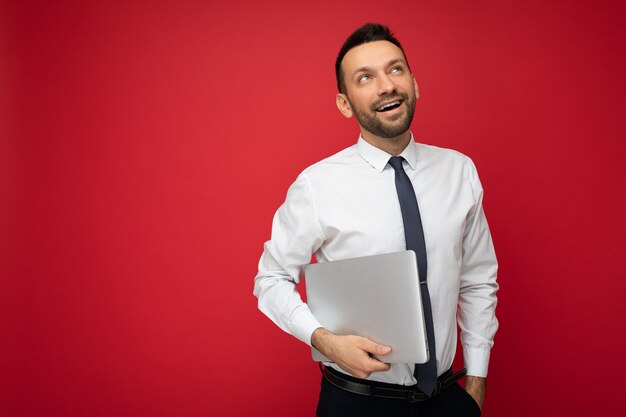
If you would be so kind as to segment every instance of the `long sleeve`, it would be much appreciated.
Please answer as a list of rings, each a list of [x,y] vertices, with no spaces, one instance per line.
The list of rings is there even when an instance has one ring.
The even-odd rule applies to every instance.
[[[303,266],[309,263],[312,255],[321,245],[324,240],[316,210],[312,191],[305,175],[301,174],[289,189],[285,202],[277,211],[273,219],[271,239],[265,243],[263,253],[259,261],[258,272],[255,278],[254,295],[258,297],[258,308],[282,329],[304,342],[310,345],[311,335],[315,329],[321,326],[301,298],[296,288],[303,271]]]
[[[496,293],[498,289],[498,285],[496,281],[498,266],[490,233],[482,206],[483,192],[475,167],[469,158],[466,167],[466,175],[471,186],[475,201],[475,205],[467,216],[465,231],[463,239],[463,246],[458,313],[458,322],[461,329],[461,341],[463,348],[465,365],[469,375],[486,377],[488,368],[489,358],[494,336],[498,327],[498,322],[495,315],[495,310],[497,302]]]

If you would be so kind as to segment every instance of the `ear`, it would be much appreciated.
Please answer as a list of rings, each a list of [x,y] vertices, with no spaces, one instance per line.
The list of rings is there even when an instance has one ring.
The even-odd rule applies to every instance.
[[[351,118],[353,116],[353,112],[352,110],[349,102],[346,95],[342,93],[340,93],[336,95],[336,103],[337,107],[342,114],[347,118]]]
[[[419,99],[419,90],[415,77],[412,75],[414,87],[415,90],[416,100]]]

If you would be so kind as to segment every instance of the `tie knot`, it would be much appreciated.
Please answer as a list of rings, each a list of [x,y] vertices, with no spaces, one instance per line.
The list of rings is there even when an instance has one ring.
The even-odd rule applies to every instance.
[[[402,163],[404,159],[404,158],[397,156],[393,156],[389,159],[388,163],[392,166],[394,170],[398,171],[399,170],[403,170],[403,166]]]

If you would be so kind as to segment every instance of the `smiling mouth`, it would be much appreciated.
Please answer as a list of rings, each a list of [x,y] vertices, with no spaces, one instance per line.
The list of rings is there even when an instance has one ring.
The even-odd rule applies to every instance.
[[[380,113],[389,111],[393,110],[397,108],[402,104],[402,100],[399,99],[382,105],[375,108],[375,111]]]

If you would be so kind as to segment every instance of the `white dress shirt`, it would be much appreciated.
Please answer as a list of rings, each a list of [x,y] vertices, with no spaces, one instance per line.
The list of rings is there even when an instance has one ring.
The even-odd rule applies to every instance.
[[[391,155],[373,146],[360,137],[356,144],[305,169],[289,189],[285,202],[277,211],[273,220],[271,239],[265,243],[254,288],[260,310],[281,328],[309,345],[313,331],[321,326],[295,289],[303,274],[303,266],[309,263],[314,252],[318,262],[322,262],[405,250],[404,226],[395,186],[395,172],[388,162]],[[412,139],[401,155],[405,159],[404,168],[413,185],[417,198],[424,230],[428,267],[427,283],[431,298],[435,335],[437,366],[439,376],[451,367],[455,353],[458,321],[468,375],[486,376],[490,352],[498,325],[495,315],[497,262],[488,226],[482,207],[483,190],[474,165],[469,158],[455,151],[417,143]],[[372,373],[368,379],[403,385],[416,384],[413,374],[414,364],[392,364],[390,371]],[[326,364],[340,370],[335,364]]]

